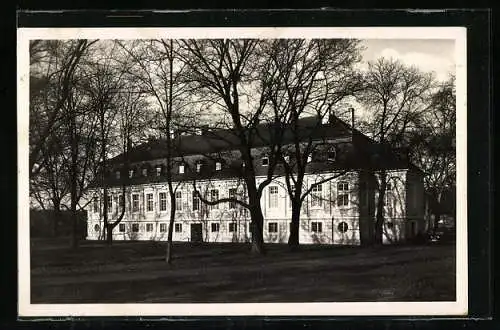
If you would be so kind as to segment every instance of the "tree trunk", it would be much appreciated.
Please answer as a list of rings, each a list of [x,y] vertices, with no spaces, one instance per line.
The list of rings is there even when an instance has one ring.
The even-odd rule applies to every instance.
[[[440,218],[441,218],[441,198],[442,194],[440,193],[439,193],[436,199],[436,206],[434,212],[434,216],[433,231],[434,233],[438,230]]]
[[[386,186],[386,174],[384,170],[381,175],[380,182],[379,196],[378,196],[376,212],[376,217],[374,234],[373,245],[383,245],[383,235],[384,213],[385,198]]]
[[[70,124],[71,162],[71,188],[70,192],[71,198],[71,214],[73,225],[72,242],[72,246],[75,250],[77,248],[79,243],[78,230],[77,205],[77,166],[78,154],[76,138],[76,125],[75,121],[76,119],[74,114],[71,115]]]
[[[263,255],[266,253],[264,245],[263,234],[263,227],[264,219],[261,207],[260,208],[260,203],[253,205],[250,210],[251,218],[251,225],[252,239],[251,252],[255,254]]]
[[[111,246],[113,241],[113,228],[112,224],[108,224],[103,228],[106,228],[106,244],[109,246]]]
[[[54,203],[54,213],[55,213],[53,225],[53,236],[56,237],[58,236],[58,226],[62,219],[62,215],[59,202],[55,202],[57,203]]]
[[[170,213],[170,218],[168,231],[168,235],[166,251],[166,259],[167,264],[171,264],[172,262],[172,248],[173,230],[175,218],[176,206],[175,193],[170,193],[171,206]]]
[[[290,234],[288,242],[288,246],[290,250],[290,251],[294,251],[298,250],[299,246],[299,238],[300,216],[300,212],[301,206],[299,202],[293,201],[292,204],[292,213],[290,229]]]

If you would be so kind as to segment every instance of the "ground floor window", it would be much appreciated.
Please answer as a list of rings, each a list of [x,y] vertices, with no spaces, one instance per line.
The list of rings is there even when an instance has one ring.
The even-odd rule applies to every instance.
[[[236,232],[237,230],[237,224],[235,223],[229,223],[229,232]]]
[[[219,232],[220,228],[220,224],[218,223],[212,223],[211,226],[211,232]]]
[[[278,231],[278,224],[276,222],[272,222],[268,224],[268,232],[271,233],[277,233]]]
[[[125,224],[119,224],[119,232],[125,232]]]
[[[94,227],[94,229],[97,233],[98,232],[100,231],[100,227],[97,223]]]
[[[132,232],[139,232],[139,224],[135,223],[133,224],[132,225]]]
[[[152,232],[153,230],[153,224],[149,223],[147,224],[146,225],[146,231],[148,232]]]
[[[312,232],[319,233],[323,232],[322,231],[322,222],[313,222],[311,223],[312,227],[311,225]]]
[[[182,224],[176,223],[174,229],[175,227],[175,232],[182,232]]]
[[[160,226],[160,232],[166,232],[167,227],[166,223],[161,223]]]
[[[340,222],[337,227],[338,229],[341,233],[345,233],[348,229],[348,224],[345,222]]]

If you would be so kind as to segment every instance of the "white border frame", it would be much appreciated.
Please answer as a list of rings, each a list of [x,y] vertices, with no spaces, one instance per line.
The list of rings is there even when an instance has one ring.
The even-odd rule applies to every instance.
[[[423,315],[432,316],[445,315],[454,316],[467,314],[468,308],[467,228],[467,139],[466,96],[466,29],[462,27],[363,27],[341,28],[326,27],[274,28],[232,28],[19,28],[17,32],[17,62],[18,106],[17,110],[18,164],[18,254],[18,312],[21,317],[38,316],[242,316],[335,316],[385,315],[410,316]],[[456,301],[448,302],[355,302],[323,303],[241,303],[213,304],[30,304],[30,291],[29,178],[29,160],[29,39],[72,39],[76,38],[95,39],[137,39],[158,38],[160,34],[172,38],[344,38],[377,39],[455,39],[457,115],[456,130],[457,206],[456,233],[457,237],[456,250]]]

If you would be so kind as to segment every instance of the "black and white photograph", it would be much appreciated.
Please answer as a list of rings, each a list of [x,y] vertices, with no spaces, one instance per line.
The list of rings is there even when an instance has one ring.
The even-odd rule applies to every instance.
[[[465,29],[457,27],[353,28],[219,28],[20,28],[18,32],[19,296],[20,316],[317,315],[465,315],[467,311],[467,273],[466,90]]]

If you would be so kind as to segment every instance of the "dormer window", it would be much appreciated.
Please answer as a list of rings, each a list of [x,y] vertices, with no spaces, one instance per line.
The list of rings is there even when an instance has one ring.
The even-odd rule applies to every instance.
[[[120,175],[121,175],[120,171],[116,171],[115,173],[116,177],[116,179],[120,179]]]
[[[265,157],[262,157],[261,162],[262,162],[262,166],[268,166],[269,164],[269,158],[267,156],[263,156]]]
[[[145,168],[143,169],[142,170],[142,175],[146,177],[147,175],[147,169]]]
[[[201,162],[197,162],[199,163],[196,163],[196,172],[199,173],[201,172],[202,163]]]
[[[215,163],[215,167],[216,171],[220,171],[222,167],[221,161],[220,163],[219,161]]]
[[[161,174],[161,168],[162,167],[158,166],[156,168],[156,176],[160,176]]]
[[[336,149],[333,147],[332,147],[328,149],[327,156],[328,161],[335,161],[336,157]]]
[[[184,165],[179,165],[179,174],[184,174]]]
[[[132,178],[134,173],[134,170],[129,170],[129,178]]]

